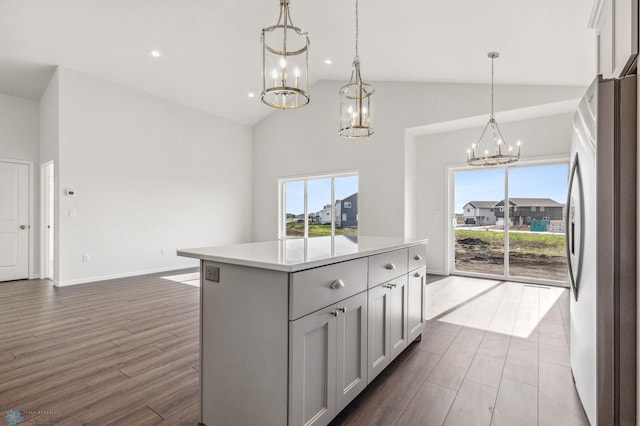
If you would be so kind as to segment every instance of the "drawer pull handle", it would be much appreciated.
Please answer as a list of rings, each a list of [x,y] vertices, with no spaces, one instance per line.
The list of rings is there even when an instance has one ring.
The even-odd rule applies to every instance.
[[[414,259],[414,260],[418,261],[422,260],[422,256],[420,256],[419,254],[415,256]]]
[[[336,289],[343,288],[345,287],[345,283],[341,279],[337,279],[332,282],[330,286],[331,289]]]
[[[385,265],[385,269],[389,270],[393,270],[397,268],[396,267],[393,263],[388,263],[390,264]]]
[[[346,313],[346,307],[338,307],[337,310],[343,312],[341,313]]]
[[[414,275],[414,277],[418,277],[417,278],[421,277],[421,274],[418,272],[417,271]]]

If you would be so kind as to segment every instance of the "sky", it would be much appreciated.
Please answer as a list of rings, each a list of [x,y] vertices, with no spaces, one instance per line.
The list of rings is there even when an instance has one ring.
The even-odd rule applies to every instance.
[[[509,196],[513,198],[550,198],[562,204],[566,203],[568,180],[568,164],[521,167],[512,167],[508,168],[509,178]],[[469,171],[460,171],[454,173],[455,203],[455,213],[462,213],[464,205],[470,201],[499,201],[504,198],[505,182],[504,184],[505,174],[504,169],[476,169]]]
[[[319,212],[326,205],[331,203],[331,178],[322,178],[318,179],[308,179],[308,213],[314,213]],[[294,181],[286,183],[285,195],[286,197],[286,212],[294,214],[304,214],[304,181]],[[335,178],[335,199],[340,200],[358,192],[358,176],[343,176]]]

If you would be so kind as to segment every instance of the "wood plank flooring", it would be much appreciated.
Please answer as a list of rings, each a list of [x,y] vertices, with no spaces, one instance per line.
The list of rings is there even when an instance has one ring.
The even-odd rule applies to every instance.
[[[0,418],[10,409],[20,410],[25,423],[60,425],[198,425],[198,293],[189,270],[59,288],[44,279],[0,283]],[[572,382],[568,354],[568,294],[567,290],[450,276],[427,285],[427,330],[421,342],[414,343],[333,421],[331,425],[588,425]]]
[[[436,279],[427,286],[427,330],[421,341],[413,344],[333,421],[332,425],[589,425],[573,385],[569,362],[569,294],[567,289],[458,277]]]

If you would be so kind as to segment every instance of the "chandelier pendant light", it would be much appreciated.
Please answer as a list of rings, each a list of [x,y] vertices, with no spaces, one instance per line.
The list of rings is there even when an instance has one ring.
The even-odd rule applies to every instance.
[[[467,150],[467,164],[473,166],[489,166],[502,165],[517,162],[520,158],[520,141],[517,141],[516,152],[513,152],[513,147],[506,144],[494,115],[494,60],[499,57],[499,52],[489,52],[488,56],[491,60],[491,112],[490,117],[477,143],[472,144],[471,148]],[[486,133],[492,137],[492,142],[494,151],[490,155],[489,146],[482,146]]]
[[[373,86],[362,81],[358,47],[359,37],[358,0],[356,0],[355,15],[355,55],[350,82],[342,87],[339,92],[341,101],[340,108],[340,126],[339,135],[346,138],[358,138],[371,136],[375,131],[371,126],[371,103],[374,90]]]
[[[264,103],[272,107],[283,109],[292,109],[299,108],[308,104],[310,99],[308,92],[308,53],[309,41],[308,34],[300,28],[293,25],[289,9],[289,0],[280,0],[280,14],[276,24],[269,27],[263,28],[261,39],[263,47],[263,67],[262,71],[263,87],[261,98]]]

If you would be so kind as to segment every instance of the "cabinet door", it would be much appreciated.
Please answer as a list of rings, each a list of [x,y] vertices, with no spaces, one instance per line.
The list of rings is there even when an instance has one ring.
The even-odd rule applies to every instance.
[[[368,295],[368,381],[369,383],[390,363],[389,319],[390,301],[390,289],[380,285],[369,290]]]
[[[337,308],[337,362],[336,381],[337,387],[336,412],[339,412],[367,386],[367,293],[363,292],[336,304]]]
[[[390,287],[390,297],[389,302],[390,306],[389,317],[390,343],[391,347],[390,349],[391,361],[407,347],[408,343],[407,310],[408,293],[407,276],[405,275],[387,283]]]
[[[417,338],[424,330],[424,308],[425,304],[424,295],[426,268],[422,268],[409,274],[408,283],[408,327],[409,337],[408,341],[411,342]]]
[[[290,362],[289,425],[327,425],[336,414],[336,315],[335,306],[331,306],[294,321],[290,321]]]

